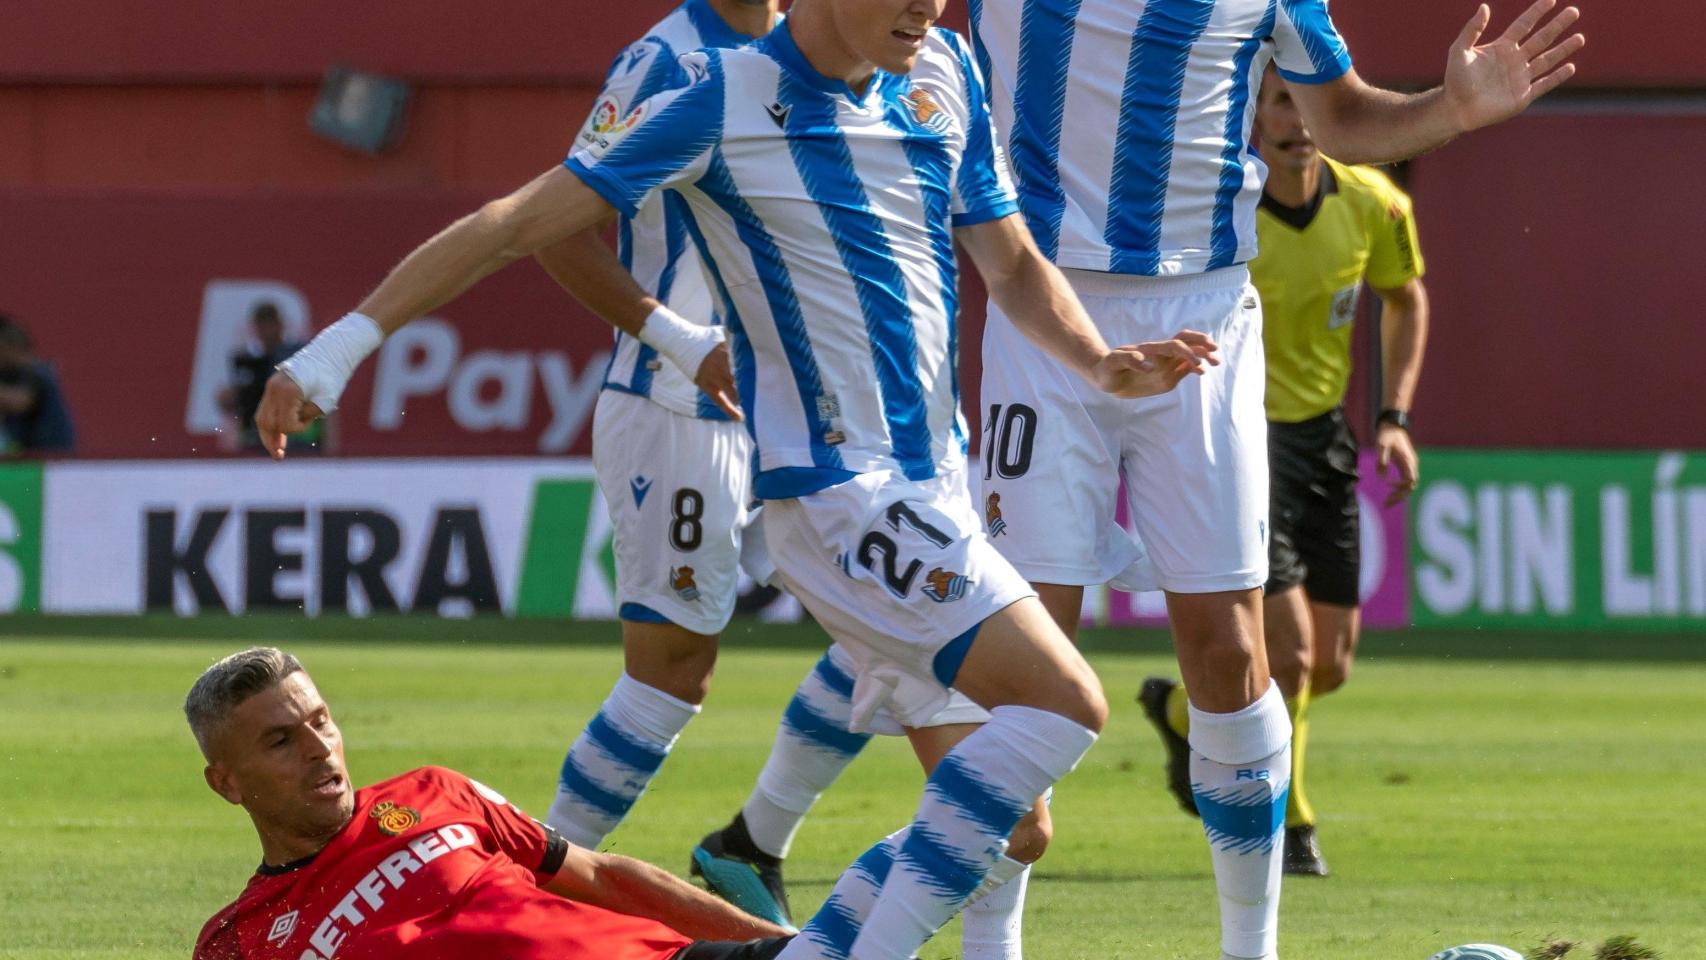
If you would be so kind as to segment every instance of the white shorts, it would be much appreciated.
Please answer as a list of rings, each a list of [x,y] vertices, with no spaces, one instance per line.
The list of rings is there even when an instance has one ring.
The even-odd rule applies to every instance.
[[[683,416],[645,398],[607,389],[601,393],[594,413],[593,452],[598,483],[608,506],[614,530],[618,616],[623,620],[673,623],[697,634],[720,635],[732,615],[737,589],[742,536],[749,519],[751,443],[742,424]]]
[[[805,497],[767,502],[760,515],[763,538],[780,580],[848,654],[856,667],[852,730],[886,732],[883,713],[906,728],[983,720],[984,715],[966,710],[963,720],[942,712],[952,704],[959,710],[976,705],[954,696],[936,673],[937,654],[1000,610],[1035,592],[987,540],[965,489],[963,472],[918,483],[883,471],[865,474]]]
[[[1192,277],[1155,279],[1070,270],[1063,271],[1110,346],[1168,339],[1184,328],[1206,332],[1218,342],[1221,365],[1161,396],[1131,400],[1108,396],[1035,346],[991,302],[983,346],[984,445],[980,494],[993,544],[1032,582],[1159,588],[1178,593],[1204,593],[1261,587],[1267,577],[1268,486],[1265,369],[1260,301],[1244,267]],[[1115,524],[1117,491],[1123,474],[1138,545]]]
[[[945,707],[922,723],[911,724],[915,727],[936,727],[963,724],[983,724],[992,717],[987,711],[960,692],[953,690]],[[860,731],[879,735],[900,736],[905,734],[906,728],[897,721],[884,705],[876,709]],[[858,665],[842,644],[838,642],[829,646],[828,655],[834,664],[846,674],[857,677],[859,673]]]

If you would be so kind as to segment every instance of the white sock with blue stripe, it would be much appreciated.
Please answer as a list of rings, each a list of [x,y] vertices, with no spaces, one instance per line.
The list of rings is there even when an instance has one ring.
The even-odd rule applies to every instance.
[[[1019,960],[1022,956],[1022,916],[1031,865],[1003,856],[993,867],[984,882],[968,901],[962,912],[962,960]]]
[[[854,942],[872,910],[891,871],[893,862],[911,827],[888,836],[861,855],[839,878],[821,908],[775,960],[847,960]]]
[[[910,830],[910,826],[882,840],[853,863],[838,880],[824,904],[777,960],[845,960],[879,895],[901,846]],[[1020,921],[1029,865],[1002,856],[966,905],[963,919],[962,960],[1020,960]],[[974,913],[989,921],[974,935]]]
[[[1224,952],[1227,957],[1260,960],[1276,957],[1285,810],[1290,780],[1290,719],[1277,685],[1273,685],[1251,706],[1230,714],[1211,714],[1189,707],[1192,788],[1210,845],[1220,902]]]
[[[865,746],[871,736],[849,732],[855,667],[846,652],[832,645],[802,682],[785,710],[771,753],[742,812],[749,833],[758,849],[778,858],[785,858],[794,837],[809,810]]]
[[[701,708],[644,684],[623,673],[602,706],[570,748],[562,765],[557,794],[547,815],[547,823],[574,844],[593,850],[619,825],[665,759],[682,730]]]
[[[966,903],[1004,853],[1010,832],[1039,796],[1073,768],[1097,738],[1093,732],[1058,714],[1021,706],[1003,706],[991,711],[991,719],[950,751],[928,779],[922,801],[875,904],[849,955],[860,960],[906,960]]]

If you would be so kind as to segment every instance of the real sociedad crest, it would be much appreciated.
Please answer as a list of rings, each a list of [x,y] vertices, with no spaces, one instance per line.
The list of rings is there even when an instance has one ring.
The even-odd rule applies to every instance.
[[[684,600],[691,602],[699,599],[700,593],[696,583],[695,572],[692,567],[683,566],[670,569],[671,588]]]
[[[905,99],[916,122],[927,129],[941,135],[947,135],[952,127],[952,117],[936,103],[927,90],[916,87],[906,94]]]
[[[925,577],[926,581],[922,591],[926,596],[939,603],[951,602],[962,598],[971,582],[967,576],[949,571],[939,567],[934,569]]]
[[[1008,528],[999,505],[1001,498],[1000,494],[992,492],[988,496],[986,502],[986,524],[989,536],[993,538],[1003,533]]]

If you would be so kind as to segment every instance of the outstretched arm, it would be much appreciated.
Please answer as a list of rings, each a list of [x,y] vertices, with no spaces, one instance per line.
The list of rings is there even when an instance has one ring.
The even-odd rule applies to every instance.
[[[728,903],[650,864],[620,855],[598,853],[571,846],[563,865],[544,888],[562,896],[616,912],[657,920],[694,939],[739,941],[786,936],[794,932],[748,914]]]
[[[743,419],[722,329],[680,317],[644,290],[633,278],[596,230],[591,228],[537,250],[534,255],[547,274],[577,300],[612,325],[659,351],[680,369],[727,414],[737,421]]]
[[[1061,272],[1040,253],[1018,214],[958,229],[955,235],[978,268],[994,301],[1029,339],[1104,391],[1126,397],[1152,396],[1172,389],[1185,375],[1202,372],[1202,363],[1219,364],[1213,353],[1218,347],[1204,334],[1184,330],[1173,340],[1109,348]]]
[[[1379,89],[1364,82],[1354,70],[1325,84],[1292,83],[1289,89],[1323,152],[1346,164],[1381,163],[1409,158],[1436,148],[1463,133],[1510,119],[1575,74],[1570,58],[1587,43],[1582,33],[1564,35],[1579,18],[1579,9],[1570,6],[1547,19],[1558,0],[1538,0],[1494,40],[1480,44],[1492,16],[1488,5],[1481,4],[1450,49],[1443,85],[1416,95]]]
[[[356,309],[390,333],[407,322],[451,301],[490,273],[553,242],[608,221],[616,212],[607,201],[564,167],[558,165],[508,196],[488,203],[479,210],[457,221],[410,253]]]
[[[615,213],[609,203],[564,167],[556,167],[510,194],[453,223],[410,253],[358,307],[354,314],[326,329],[285,365],[290,372],[273,374],[256,414],[256,426],[264,447],[276,458],[284,456],[285,435],[305,429],[313,420],[332,409],[357,364],[391,331],[457,297],[487,275],[549,243],[604,222]]]

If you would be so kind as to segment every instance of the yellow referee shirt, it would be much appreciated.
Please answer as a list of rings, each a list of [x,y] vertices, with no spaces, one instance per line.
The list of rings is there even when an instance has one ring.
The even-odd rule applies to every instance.
[[[1267,366],[1266,410],[1270,421],[1299,422],[1325,413],[1341,405],[1351,369],[1351,330],[1364,280],[1375,289],[1395,289],[1422,275],[1423,269],[1410,198],[1379,170],[1343,165],[1327,159],[1317,208],[1297,210],[1284,207],[1263,196],[1257,215],[1259,254],[1249,267],[1263,304]]]

